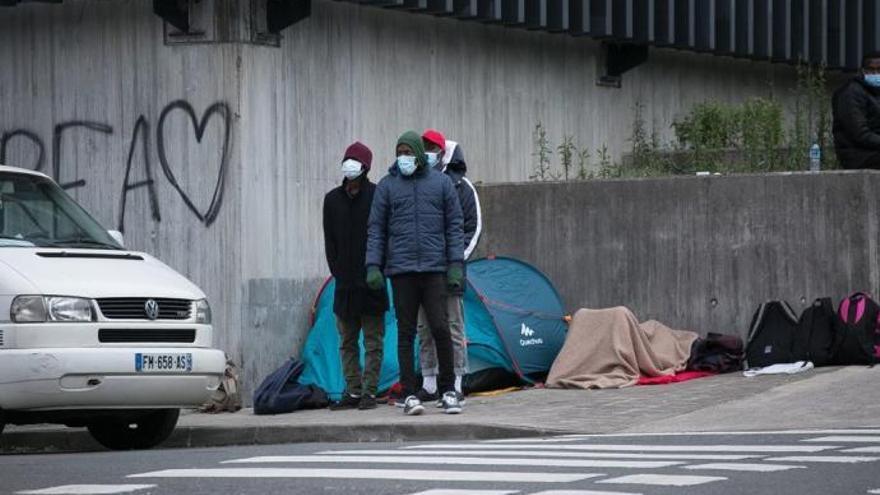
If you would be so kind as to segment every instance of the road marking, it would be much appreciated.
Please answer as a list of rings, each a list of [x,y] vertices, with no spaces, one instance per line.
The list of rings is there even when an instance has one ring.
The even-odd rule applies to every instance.
[[[507,451],[503,450],[434,451],[430,450],[337,450],[319,452],[318,455],[332,455],[336,454],[351,455],[428,455],[451,456],[523,456],[573,458],[613,458],[636,459],[661,459],[684,460],[741,460],[764,457],[763,455],[698,454],[627,453],[605,452],[561,452],[518,450]]]
[[[774,457],[765,459],[763,460],[774,462],[809,462],[832,463],[852,463],[871,462],[880,460],[880,457],[845,456],[785,456],[781,457]]]
[[[637,484],[663,486],[693,486],[718,481],[728,480],[726,477],[708,476],[670,475],[648,474],[634,474],[620,477],[597,481],[596,483],[621,484]]]
[[[81,484],[79,485],[66,485],[37,490],[20,491],[15,493],[23,495],[107,495],[127,493],[131,493],[136,491],[154,488],[158,485],[151,484],[149,485],[140,484],[106,485],[92,484]]]
[[[620,433],[598,434],[574,434],[528,440],[528,441],[557,442],[572,441],[581,439],[609,437],[674,437],[681,436],[685,437],[696,436],[742,436],[765,435],[846,435],[869,434],[875,435],[880,434],[880,429],[828,429],[826,430],[793,430],[771,431],[715,431],[693,432],[668,432],[646,433]],[[482,442],[486,443],[521,443],[525,439],[508,439],[486,440]]]
[[[661,468],[679,465],[684,463],[673,461],[642,461],[608,460],[559,459],[523,458],[448,457],[436,456],[415,456],[411,457],[401,456],[307,456],[264,456],[224,461],[221,464],[289,463],[381,463],[404,464],[459,465],[484,465],[563,467],[592,468],[621,468],[642,469]]]
[[[684,466],[683,469],[696,470],[720,470],[731,471],[754,472],[773,472],[784,471],[792,469],[803,469],[807,466],[772,464],[738,463],[708,463],[706,464],[692,465]]]
[[[794,452],[809,453],[840,448],[839,446],[815,445],[680,445],[661,445],[639,444],[631,445],[617,444],[548,445],[522,443],[513,445],[505,444],[494,444],[492,449],[519,450],[539,449],[546,450],[628,451],[669,452],[679,451],[686,452],[766,452]],[[428,444],[404,447],[405,450],[418,449],[463,449],[472,450],[485,449],[486,445],[472,444]]]
[[[880,494],[880,489],[873,489],[866,492],[869,494]]]
[[[872,446],[868,447],[862,447],[854,448],[843,450],[840,452],[851,453],[880,453],[880,446]]]
[[[826,436],[823,437],[807,439],[801,440],[805,442],[823,442],[846,443],[851,442],[880,443],[880,436]]]
[[[325,478],[348,479],[380,479],[430,481],[442,480],[460,482],[503,482],[526,483],[562,483],[579,481],[604,475],[591,473],[536,473],[427,470],[371,469],[323,469],[301,468],[223,468],[221,469],[172,469],[129,475],[128,478]]]
[[[532,495],[643,495],[639,493],[625,492],[598,491],[592,490],[550,490],[548,491],[543,491],[531,494]]]
[[[429,490],[411,494],[412,495],[510,495],[519,493],[519,491],[493,490],[467,490],[445,489],[432,489]]]

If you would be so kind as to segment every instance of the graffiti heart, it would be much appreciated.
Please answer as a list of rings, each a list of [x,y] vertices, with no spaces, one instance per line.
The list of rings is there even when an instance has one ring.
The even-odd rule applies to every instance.
[[[175,100],[164,107],[160,113],[156,130],[156,150],[160,166],[167,181],[177,192],[189,210],[207,227],[215,221],[222,206],[232,138],[232,113],[227,103],[221,101],[213,103],[199,117],[194,107],[187,100]],[[193,136],[198,143],[202,142],[208,124],[216,116],[222,126],[221,154],[210,202],[204,211],[200,210],[192,196],[180,183],[170,164],[174,161],[169,155],[166,145],[166,118],[175,111],[183,112],[188,116],[193,128]],[[152,218],[159,223],[162,219],[150,162],[150,123],[144,115],[140,115],[136,121],[130,142],[120,203],[120,211],[117,229],[124,232],[125,211],[128,193],[141,188],[147,188]],[[60,183],[62,158],[64,154],[63,139],[64,133],[70,129],[79,128],[110,135],[114,133],[113,127],[105,123],[81,120],[72,120],[56,124],[53,129],[51,156],[51,175],[65,189],[84,187],[87,183],[82,179]],[[14,140],[29,140],[37,150],[36,158],[31,169],[42,172],[45,164],[45,144],[39,134],[29,129],[19,128],[0,134],[0,163],[5,163],[9,144]],[[141,144],[145,181],[129,182],[138,144]]]

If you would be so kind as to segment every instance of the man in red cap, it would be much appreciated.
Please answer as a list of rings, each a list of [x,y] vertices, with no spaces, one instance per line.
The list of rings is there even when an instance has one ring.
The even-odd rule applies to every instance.
[[[325,253],[330,270],[335,279],[334,307],[340,339],[340,354],[347,387],[340,400],[330,406],[334,410],[355,408],[364,409],[376,408],[376,394],[383,355],[384,315],[389,306],[386,287],[374,290],[367,287],[365,262],[368,222],[376,186],[367,178],[373,155],[368,147],[356,141],[346,149],[341,165],[342,184],[325,195],[323,210],[323,225],[325,241]],[[360,365],[359,335],[364,328],[365,366],[362,374]]]

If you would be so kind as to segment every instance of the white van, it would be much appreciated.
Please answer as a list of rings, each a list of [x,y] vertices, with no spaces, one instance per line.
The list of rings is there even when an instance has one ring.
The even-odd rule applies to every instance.
[[[6,424],[59,423],[87,428],[96,440],[110,449],[151,448],[166,439],[173,431],[181,408],[202,405],[217,388],[225,369],[225,353],[212,348],[211,310],[202,290],[160,261],[144,253],[124,250],[121,233],[107,231],[47,176],[23,169],[0,166],[0,434]]]

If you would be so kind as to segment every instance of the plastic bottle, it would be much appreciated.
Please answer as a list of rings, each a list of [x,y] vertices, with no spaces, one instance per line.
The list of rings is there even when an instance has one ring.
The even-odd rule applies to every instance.
[[[818,144],[814,144],[810,147],[809,154],[810,161],[809,168],[810,172],[814,173],[818,173],[820,171],[821,163],[821,149]]]

